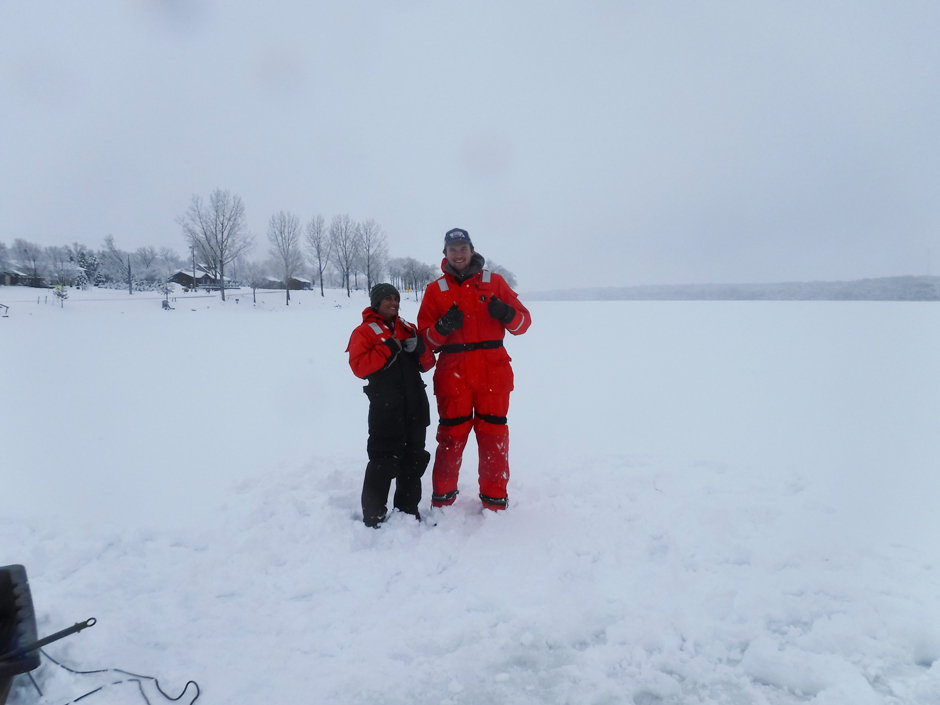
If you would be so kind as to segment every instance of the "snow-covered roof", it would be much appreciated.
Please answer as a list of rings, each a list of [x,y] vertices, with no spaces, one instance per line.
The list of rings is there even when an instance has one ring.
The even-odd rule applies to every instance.
[[[283,279],[271,276],[266,276],[264,279],[265,281],[273,283],[283,283]],[[298,277],[291,277],[290,279],[297,282],[310,284],[314,283],[312,281],[304,278]]]
[[[196,272],[196,280],[206,277],[213,279],[218,279],[215,276],[197,267]],[[192,278],[192,269],[186,270],[181,268],[169,276],[172,277],[182,274]],[[224,281],[233,281],[228,277],[224,277]]]

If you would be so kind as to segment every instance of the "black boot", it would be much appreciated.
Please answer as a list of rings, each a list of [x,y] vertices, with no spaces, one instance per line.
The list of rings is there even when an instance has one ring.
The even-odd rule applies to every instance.
[[[366,526],[370,528],[379,528],[380,525],[386,521],[387,517],[384,513],[381,517],[369,516],[364,516],[363,520]]]
[[[423,450],[405,458],[396,481],[396,490],[394,496],[394,507],[401,512],[415,516],[420,522],[420,515],[418,509],[422,491],[421,480],[430,461],[430,454]]]
[[[396,459],[382,458],[369,461],[366,468],[361,497],[363,515],[366,525],[374,527],[379,525],[386,518],[388,496],[392,480],[398,468],[398,463]]]

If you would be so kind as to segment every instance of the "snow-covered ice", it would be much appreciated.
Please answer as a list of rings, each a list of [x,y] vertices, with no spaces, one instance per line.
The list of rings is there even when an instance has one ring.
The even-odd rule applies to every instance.
[[[259,296],[177,298],[174,311],[162,311],[156,296],[106,291],[73,292],[62,309],[33,290],[0,287],[11,317],[0,320],[1,565],[22,562],[27,568],[43,635],[94,615],[97,626],[47,648],[51,655],[81,669],[113,667],[156,676],[174,696],[191,677],[203,688],[199,703],[611,703],[898,704],[940,702],[940,519],[934,508],[940,491],[940,308],[931,303],[721,302],[533,302],[531,332],[507,341],[517,382],[511,408],[510,510],[483,514],[476,499],[474,445],[468,446],[458,502],[422,524],[398,515],[378,531],[364,528],[357,513],[365,453],[367,401],[342,352],[366,302],[364,294],[300,292],[288,309],[277,291]],[[97,686],[96,677],[67,674],[46,662],[34,674],[46,695],[40,700],[27,679],[17,678],[10,703],[65,703]],[[142,702],[134,684],[123,683],[84,699],[81,704]],[[418,306],[411,300],[401,312],[413,321]]]

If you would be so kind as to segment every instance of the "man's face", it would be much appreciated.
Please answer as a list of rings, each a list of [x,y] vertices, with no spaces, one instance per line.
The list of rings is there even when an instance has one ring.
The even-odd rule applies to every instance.
[[[473,253],[472,247],[466,243],[453,243],[447,245],[445,249],[445,258],[452,268],[459,273],[463,272],[470,264]]]
[[[400,303],[400,299],[399,295],[391,294],[381,301],[377,310],[378,314],[385,319],[390,322],[394,321],[398,314]]]

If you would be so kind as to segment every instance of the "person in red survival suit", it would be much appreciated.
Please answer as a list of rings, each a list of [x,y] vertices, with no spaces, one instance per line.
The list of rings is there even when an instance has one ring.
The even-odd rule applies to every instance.
[[[429,404],[421,374],[435,365],[434,356],[419,335],[416,327],[398,316],[400,294],[392,284],[377,284],[370,293],[371,306],[362,312],[363,323],[353,331],[347,349],[350,367],[357,377],[369,380],[364,390],[369,399],[367,452],[369,459],[366,469],[361,498],[364,524],[377,528],[386,518],[388,496],[392,479],[396,479],[393,508],[421,519],[418,508],[421,497],[421,480],[431,457],[425,449],[426,430],[430,423]]]
[[[515,335],[524,334],[531,324],[530,314],[501,275],[484,269],[485,261],[474,249],[467,231],[457,228],[446,232],[442,270],[444,275],[427,286],[418,316],[418,328],[431,349],[440,353],[434,377],[434,387],[440,418],[437,434],[437,447],[432,474],[432,507],[452,505],[458,493],[458,478],[463,453],[471,428],[475,430],[479,451],[479,478],[480,498],[485,508],[496,511],[508,507],[507,485],[509,476],[507,416],[514,375],[503,342],[506,330]]]

